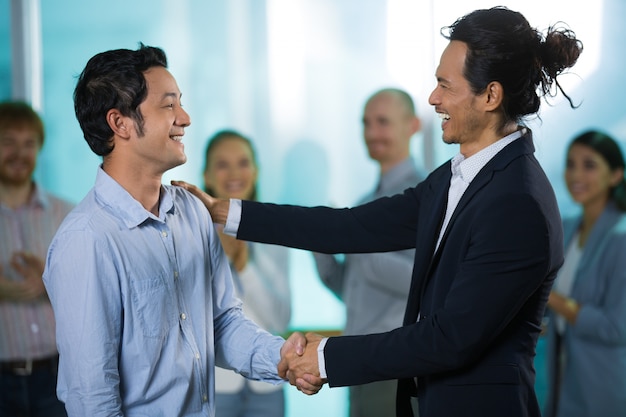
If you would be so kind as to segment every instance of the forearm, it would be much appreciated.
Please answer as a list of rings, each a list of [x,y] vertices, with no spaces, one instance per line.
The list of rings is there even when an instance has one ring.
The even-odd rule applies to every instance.
[[[221,224],[226,224],[230,206],[230,200],[216,199],[212,205],[209,210],[211,216],[214,223]]]
[[[547,305],[556,313],[563,317],[570,324],[575,324],[580,310],[580,304],[576,300],[562,295],[552,290],[549,296]]]
[[[415,247],[415,212],[406,208],[415,208],[410,204],[405,204],[407,200],[411,200],[410,196],[399,195],[393,199],[379,200],[369,204],[349,209],[334,209],[326,207],[304,207],[243,201],[241,223],[236,236],[241,239],[276,244],[323,253],[367,253],[400,250]],[[393,215],[385,215],[381,217],[381,213],[393,213]]]
[[[220,316],[215,325],[215,344],[216,366],[232,370],[250,379],[280,384],[283,380],[278,375],[277,368],[280,357],[280,350],[285,340],[280,337],[274,336],[258,327],[255,323],[245,317],[239,308],[232,308]]]

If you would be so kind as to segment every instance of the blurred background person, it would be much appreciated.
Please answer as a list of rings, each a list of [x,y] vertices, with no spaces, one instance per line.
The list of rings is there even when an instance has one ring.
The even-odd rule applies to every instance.
[[[574,138],[567,151],[565,181],[571,197],[582,207],[582,215],[564,220],[565,262],[558,275],[548,301],[548,354],[549,394],[546,412],[546,417],[616,417],[626,415],[626,185],[624,177],[624,158],[616,141],[604,133],[597,131],[589,131]]]
[[[348,254],[342,260],[332,255],[314,253],[318,273],[324,284],[346,305],[346,321],[344,335],[356,335],[389,331],[402,325],[411,279],[415,251],[411,249],[405,251],[370,254]],[[410,155],[410,142],[412,137],[420,128],[420,121],[416,114],[414,103],[409,94],[402,90],[389,88],[375,92],[367,101],[363,111],[363,136],[370,158],[379,164],[379,179],[374,189],[356,204],[361,204],[383,197],[399,193],[421,181],[425,177],[417,169]],[[397,381],[391,380],[349,387],[350,417],[367,417],[384,416],[395,408]]]
[[[281,334],[287,330],[291,314],[291,300],[288,270],[288,249],[278,246],[246,242],[224,234],[221,225],[216,225],[222,245],[229,259],[233,278],[238,297],[242,300],[244,313],[262,327],[275,334]],[[253,145],[248,138],[233,130],[222,130],[211,137],[206,150],[204,176],[205,189],[212,195],[224,198],[257,199],[257,188],[258,166]],[[285,415],[285,404],[283,387],[249,380],[229,370],[216,367],[216,415],[222,417],[280,417]]]
[[[55,339],[55,327],[53,311],[42,281],[46,253],[53,236],[72,205],[48,193],[34,182],[33,177],[38,155],[44,143],[44,129],[42,120],[29,104],[20,102],[9,101],[0,103],[0,233],[2,237],[0,241],[0,417],[66,416],[64,406],[56,397],[56,383],[58,356]]]

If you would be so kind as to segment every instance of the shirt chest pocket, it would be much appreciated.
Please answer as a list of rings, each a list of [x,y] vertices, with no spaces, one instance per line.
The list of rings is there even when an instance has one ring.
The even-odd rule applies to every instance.
[[[177,316],[175,306],[175,293],[165,283],[164,278],[137,279],[131,279],[132,295],[132,311],[137,324],[145,337],[156,338],[163,338],[177,322]]]

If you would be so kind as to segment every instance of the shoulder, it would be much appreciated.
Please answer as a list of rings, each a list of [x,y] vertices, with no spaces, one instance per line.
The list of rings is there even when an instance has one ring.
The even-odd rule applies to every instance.
[[[52,207],[55,212],[59,212],[65,215],[69,213],[75,205],[66,200],[51,194],[48,194],[48,199]]]
[[[163,185],[164,189],[170,194],[172,198],[176,203],[181,204],[192,207],[196,209],[200,207],[204,208],[204,211],[207,211],[201,201],[191,193],[183,188],[178,186],[170,185]]]
[[[585,247],[589,247],[598,254],[600,263],[607,266],[612,265],[617,267],[621,270],[626,270],[626,256],[623,255],[626,251],[626,213],[621,213],[616,220],[608,229],[600,230],[601,235],[600,240],[596,240],[594,244],[590,241]]]
[[[83,199],[79,203],[72,207],[64,218],[59,227],[55,236],[54,241],[80,239],[94,239],[92,240],[104,239],[112,235],[114,231],[119,230],[121,226],[120,220],[115,217],[112,210],[97,199],[94,189],[91,189]]]
[[[44,205],[46,207],[56,212],[62,211],[65,215],[75,206],[68,201],[50,192],[37,183],[35,183],[35,198],[41,201]]]
[[[213,228],[214,224],[208,210],[200,200],[191,193],[180,187],[166,185],[165,189],[171,196],[174,206],[174,215],[179,216],[182,220],[179,226],[191,231],[194,235],[203,236],[203,239],[207,238],[211,240],[211,236],[214,232]]]
[[[169,185],[164,185],[165,190],[169,193],[177,209],[187,212],[194,212],[198,217],[211,218],[208,210],[200,200],[188,191],[181,187]]]
[[[618,209],[615,204],[609,202],[602,214],[594,226],[598,233],[607,238],[626,240],[626,213]]]

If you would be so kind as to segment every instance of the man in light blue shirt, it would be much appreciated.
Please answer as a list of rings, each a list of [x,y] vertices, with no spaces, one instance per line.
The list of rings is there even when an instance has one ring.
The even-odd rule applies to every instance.
[[[252,379],[281,383],[276,369],[281,355],[292,350],[303,353],[303,335],[297,334],[287,342],[264,331],[243,315],[240,301],[235,297],[228,263],[207,211],[197,199],[183,189],[161,184],[162,173],[186,161],[182,139],[190,118],[181,106],[179,89],[173,76],[168,72],[165,54],[161,49],[141,45],[137,51],[125,50],[106,51],[91,58],[79,79],[74,94],[76,115],[90,148],[103,158],[94,187],[65,220],[50,246],[44,278],[57,320],[57,342],[60,354],[58,396],[65,404],[69,416],[214,416],[214,365],[232,369]]]

